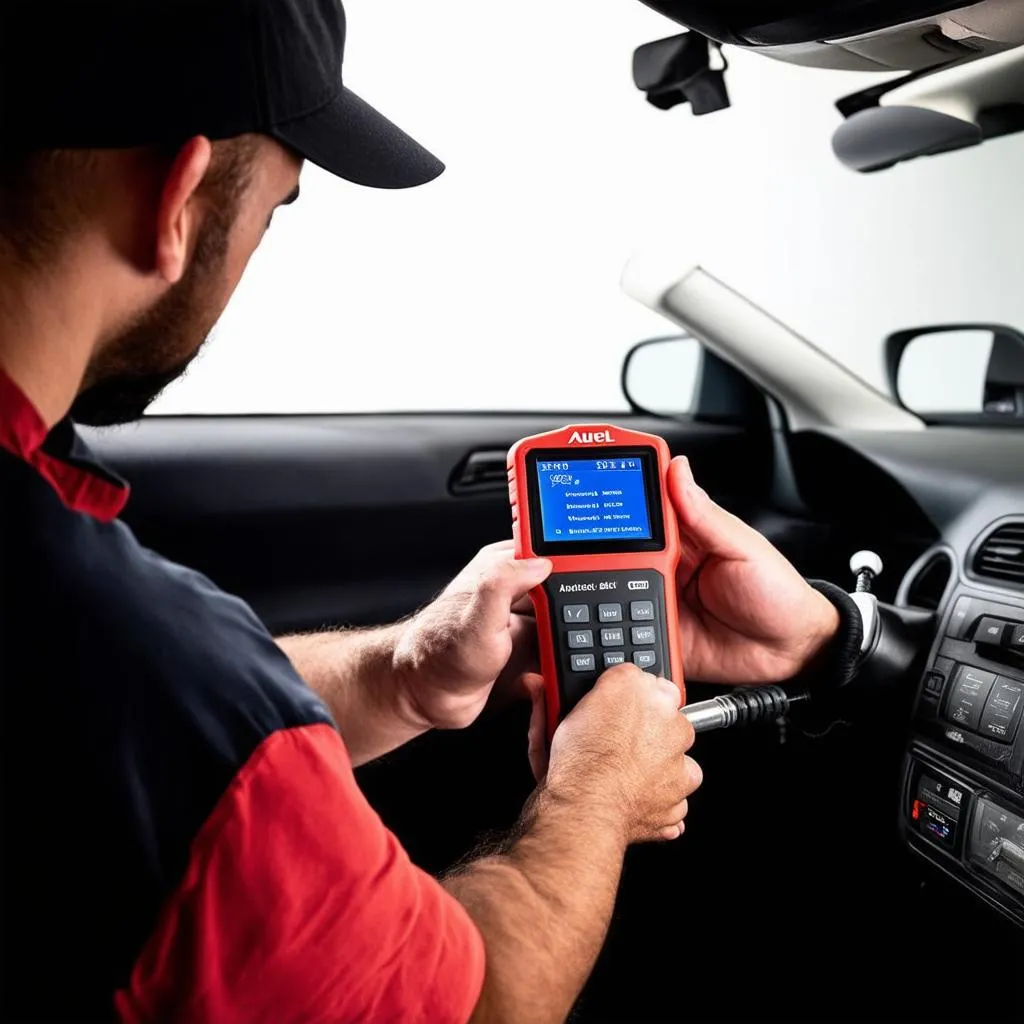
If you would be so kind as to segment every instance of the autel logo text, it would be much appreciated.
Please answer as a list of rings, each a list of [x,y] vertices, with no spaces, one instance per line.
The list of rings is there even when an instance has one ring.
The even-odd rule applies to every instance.
[[[615,440],[610,431],[606,430],[605,431],[589,432],[573,431],[568,440],[567,444],[584,444],[615,443]]]

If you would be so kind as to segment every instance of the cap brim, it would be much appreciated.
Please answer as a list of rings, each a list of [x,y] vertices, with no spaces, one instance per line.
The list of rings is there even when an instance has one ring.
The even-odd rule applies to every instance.
[[[268,133],[293,148],[313,163],[340,177],[357,184],[381,188],[405,188],[423,184],[437,177],[444,169],[444,164],[385,117],[348,89],[342,88],[332,102],[305,117],[275,125]]]

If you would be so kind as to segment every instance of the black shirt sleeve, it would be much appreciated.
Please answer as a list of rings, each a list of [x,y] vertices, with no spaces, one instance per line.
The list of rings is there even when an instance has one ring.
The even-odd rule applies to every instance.
[[[808,580],[811,586],[826,597],[837,609],[840,620],[839,629],[816,669],[812,682],[814,686],[838,689],[848,683],[856,674],[863,635],[863,626],[859,609],[848,593],[835,584],[821,580]]]

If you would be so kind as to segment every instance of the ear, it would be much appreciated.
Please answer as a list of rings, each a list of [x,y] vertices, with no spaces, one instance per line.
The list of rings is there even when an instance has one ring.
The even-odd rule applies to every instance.
[[[167,174],[161,191],[157,216],[155,247],[155,270],[170,284],[177,283],[184,274],[199,225],[199,215],[193,198],[209,167],[212,155],[212,146],[208,138],[197,135],[185,143],[178,152]]]

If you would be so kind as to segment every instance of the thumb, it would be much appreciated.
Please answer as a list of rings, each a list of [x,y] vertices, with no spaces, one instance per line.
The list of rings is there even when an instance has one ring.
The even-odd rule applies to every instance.
[[[540,783],[546,775],[548,764],[548,755],[546,735],[546,696],[543,678],[535,673],[528,673],[523,678],[523,683],[531,699],[532,709],[528,732],[528,752],[529,762],[536,781]]]
[[[525,598],[529,591],[544,581],[551,573],[553,566],[551,560],[544,558],[537,558],[517,559],[513,558],[511,564],[508,583],[511,589],[510,604],[515,605]]]
[[[761,540],[760,535],[745,523],[715,503],[695,481],[687,458],[680,456],[671,462],[668,475],[668,491],[684,538],[703,555],[714,555],[728,559],[748,558]]]
[[[452,584],[452,588],[473,594],[470,607],[476,628],[485,633],[508,630],[512,611],[531,589],[543,582],[551,573],[553,566],[548,558],[516,559],[511,552],[485,549]]]

